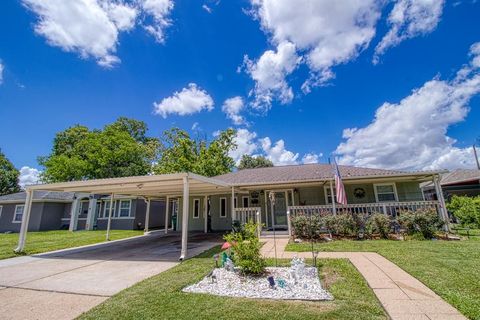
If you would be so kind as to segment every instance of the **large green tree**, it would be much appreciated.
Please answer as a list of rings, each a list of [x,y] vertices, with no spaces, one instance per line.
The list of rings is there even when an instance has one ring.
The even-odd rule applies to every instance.
[[[105,126],[102,130],[89,130],[86,126],[77,125],[56,134],[51,154],[44,157],[39,157],[39,162],[45,169],[42,174],[42,181],[53,182],[118,177],[138,175],[145,175],[151,171],[152,163],[157,160],[158,156],[159,143],[158,139],[147,137],[146,133],[148,128],[144,122],[122,117],[113,123]]]
[[[18,184],[19,172],[9,160],[5,157],[0,148],[0,195],[3,195],[17,192],[21,189]]]
[[[247,154],[243,155],[238,166],[238,170],[247,169],[258,168],[269,167],[273,167],[274,165],[272,161],[268,159],[263,156],[255,156],[245,155]]]
[[[158,162],[154,167],[154,172],[160,174],[182,172],[191,172],[210,177],[224,173],[231,172],[235,164],[233,159],[229,156],[229,152],[237,147],[234,142],[235,132],[233,129],[228,129],[219,133],[213,140],[209,142],[205,139],[201,138],[197,139],[192,139],[188,133],[178,128],[174,128],[165,131],[161,139],[160,158]]]

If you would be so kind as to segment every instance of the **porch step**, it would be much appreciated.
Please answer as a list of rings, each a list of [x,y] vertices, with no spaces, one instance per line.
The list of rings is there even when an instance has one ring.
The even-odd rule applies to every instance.
[[[289,236],[288,231],[287,231],[281,230],[283,231],[275,231],[275,237],[278,238],[289,238]],[[273,231],[262,231],[261,234],[261,238],[273,238],[274,236],[274,235]]]

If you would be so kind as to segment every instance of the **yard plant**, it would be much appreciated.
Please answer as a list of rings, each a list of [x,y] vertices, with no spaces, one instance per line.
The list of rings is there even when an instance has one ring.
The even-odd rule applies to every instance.
[[[373,238],[377,237],[387,239],[392,231],[395,224],[398,223],[409,235],[416,236],[427,239],[433,238],[443,225],[443,222],[435,211],[425,210],[418,210],[414,212],[408,211],[401,212],[396,221],[387,215],[379,213],[368,214],[364,213],[342,212],[335,215],[329,214],[316,214],[300,213],[291,217],[291,223],[294,237],[304,239],[320,239],[325,234],[346,238]]]
[[[229,242],[232,246],[234,251],[233,259],[235,264],[240,267],[243,274],[250,275],[259,275],[264,273],[265,269],[265,261],[262,257],[260,251],[262,245],[261,244],[257,235],[258,224],[253,222],[248,222],[239,229],[232,232],[224,236],[225,241]]]
[[[451,199],[447,205],[447,209],[453,213],[455,217],[459,220],[462,226],[467,227],[480,228],[480,196],[474,197],[458,196],[454,195]]]

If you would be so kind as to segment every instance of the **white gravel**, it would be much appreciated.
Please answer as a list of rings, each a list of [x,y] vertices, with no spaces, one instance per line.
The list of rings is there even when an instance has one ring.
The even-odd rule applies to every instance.
[[[228,271],[223,268],[217,268],[213,270],[213,274],[216,278],[216,281],[207,276],[199,282],[183,289],[184,292],[197,293],[204,293],[222,296],[252,298],[271,299],[294,300],[310,300],[314,301],[327,300],[333,300],[333,296],[322,288],[318,275],[317,269],[313,267],[305,267],[302,277],[296,281],[292,275],[291,268],[279,267],[266,268],[267,274],[260,277],[250,277],[242,276],[236,272]],[[275,280],[276,285],[274,289],[271,288],[267,279],[268,276],[273,276]],[[286,285],[283,289],[279,285],[278,279],[283,279]]]

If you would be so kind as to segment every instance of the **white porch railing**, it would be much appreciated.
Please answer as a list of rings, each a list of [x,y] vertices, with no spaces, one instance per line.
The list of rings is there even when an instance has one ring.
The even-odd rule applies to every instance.
[[[338,214],[346,212],[360,214],[369,214],[382,213],[396,218],[401,211],[412,211],[429,209],[434,210],[439,214],[441,214],[439,201],[411,201],[407,202],[390,202],[374,203],[354,204],[342,205],[336,204],[336,213]],[[287,210],[287,216],[289,235],[291,231],[291,222],[290,218],[299,214],[312,215],[310,214],[323,216],[335,213],[331,204],[329,205],[317,205],[295,206],[289,206]]]
[[[252,221],[258,224],[259,226],[259,235],[261,231],[261,208],[259,207],[249,207],[247,208],[234,208],[234,219],[232,220],[236,220],[239,221],[242,225],[250,221]]]
[[[406,210],[414,211],[422,209],[431,209],[439,211],[439,201],[411,201],[407,202],[390,202],[374,203],[354,204],[342,205],[336,204],[336,213],[348,212],[362,214],[384,213],[391,216],[396,216],[401,211],[408,211]],[[313,214],[322,215],[333,214],[333,205],[310,205],[308,206],[289,206],[288,211],[290,215],[302,214]]]

